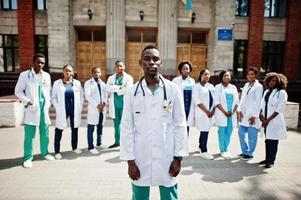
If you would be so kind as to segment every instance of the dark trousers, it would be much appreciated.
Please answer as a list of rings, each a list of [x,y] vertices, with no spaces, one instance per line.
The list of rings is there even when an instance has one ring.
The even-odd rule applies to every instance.
[[[199,147],[202,153],[207,152],[207,146],[208,134],[209,132],[202,131],[200,132],[199,143]]]
[[[95,126],[96,125],[88,124],[87,127],[87,134],[88,148],[89,150],[94,149],[93,140],[93,134]],[[97,136],[96,145],[99,146],[103,143],[101,141],[103,126],[102,127],[103,120],[103,113],[99,113],[99,121],[97,125]]]
[[[77,149],[78,139],[78,128],[74,128],[74,113],[66,113],[66,118],[68,119],[69,116],[71,128],[71,140],[72,150],[73,150]],[[55,153],[59,153],[60,151],[60,143],[62,136],[63,130],[56,128],[55,129],[55,136],[54,145]]]
[[[266,161],[269,162],[274,163],[274,161],[275,161],[278,148],[278,141],[280,140],[274,140],[266,139],[265,142],[266,146],[265,144],[266,152]]]

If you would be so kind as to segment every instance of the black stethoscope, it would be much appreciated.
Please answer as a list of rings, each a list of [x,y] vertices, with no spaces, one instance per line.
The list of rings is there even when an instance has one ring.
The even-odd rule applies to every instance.
[[[139,84],[143,95],[144,96],[145,96],[145,92],[142,86],[142,82],[144,78],[143,76],[139,81],[136,87],[134,95],[135,97],[137,94],[137,92],[139,88]],[[165,84],[162,78],[161,77],[160,75],[159,78],[161,81],[163,86],[164,100],[165,101],[167,101],[167,97],[166,88]]]

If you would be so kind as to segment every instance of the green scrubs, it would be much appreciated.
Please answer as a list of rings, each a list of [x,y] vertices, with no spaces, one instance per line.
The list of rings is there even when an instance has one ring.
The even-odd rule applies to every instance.
[[[113,119],[114,123],[115,133],[115,144],[120,144],[120,126],[122,114],[123,106],[123,95],[119,95],[116,93],[114,93],[114,101],[115,115],[115,119]],[[123,76],[117,76],[116,74],[115,85],[121,86],[123,82]]]
[[[132,185],[132,200],[149,200],[150,188],[149,186],[137,186],[133,184]],[[160,195],[160,199],[163,200],[178,200],[178,198],[177,183],[175,186],[171,187],[169,187],[159,186]]]
[[[40,149],[42,157],[45,157],[48,153],[48,147],[49,139],[48,134],[49,134],[48,130],[49,126],[45,122],[44,109],[45,102],[45,98],[42,92],[42,78],[39,78],[38,84],[39,82],[38,90],[40,109],[40,124],[39,128],[40,136]],[[25,134],[24,143],[24,161],[31,159],[31,161],[33,157],[32,155],[34,138],[35,136],[36,126],[34,125],[25,124],[24,127]]]

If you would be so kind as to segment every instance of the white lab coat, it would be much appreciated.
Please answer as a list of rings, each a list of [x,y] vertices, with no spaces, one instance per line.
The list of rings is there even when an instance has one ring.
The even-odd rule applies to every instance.
[[[243,117],[240,123],[238,124],[247,127],[253,127],[259,130],[260,126],[259,121],[259,117],[261,105],[261,101],[263,92],[263,86],[258,82],[260,81],[256,80],[255,81],[253,85],[248,82],[244,85],[242,92],[240,103],[239,103],[237,111],[239,111],[242,113]],[[255,124],[251,125],[249,123],[248,119],[252,117],[255,117]]]
[[[29,68],[31,69],[25,71],[21,73],[18,79],[17,83],[15,87],[15,95],[21,100],[24,105],[27,105],[30,100],[34,104],[25,108],[24,123],[29,125],[40,126],[40,108],[38,92],[38,85],[39,85],[37,76],[33,68]],[[51,124],[49,113],[49,109],[51,105],[50,99],[51,83],[50,75],[46,72],[42,71],[42,92],[45,99],[44,112],[45,120],[45,124]]]
[[[283,115],[286,105],[288,96],[285,90],[280,90],[274,89],[270,95],[267,107],[267,117],[268,119],[270,115],[271,116],[274,111],[278,113],[279,113],[275,118],[270,121],[266,129],[266,139],[277,140],[282,139],[286,139],[287,137],[287,133],[286,126],[284,118],[284,113]],[[266,104],[265,99],[265,95],[266,95],[268,91],[267,89],[264,93],[261,103],[262,116],[263,115],[264,117],[265,111],[265,106]],[[261,131],[264,131],[263,127]]]
[[[62,79],[60,79],[55,81],[53,85],[52,96],[52,104],[54,105],[56,112],[56,128],[63,130],[67,127],[67,123],[65,105],[65,92],[66,88],[65,87]],[[74,102],[74,127],[77,128],[80,126],[81,122],[81,115],[83,104],[84,99],[83,94],[83,90],[81,86],[81,83],[77,80],[73,79]]]
[[[88,102],[87,122],[89,124],[93,125],[97,125],[99,121],[99,112],[97,107],[99,104],[106,103],[106,98],[105,83],[101,80],[99,78],[98,83],[100,84],[101,92],[101,99],[100,96],[98,88],[97,83],[93,77],[85,82],[84,87],[85,97]],[[105,120],[105,115],[106,111],[104,106],[103,116],[103,120],[102,124],[104,124]]]
[[[163,78],[166,87],[167,101],[164,101],[164,93],[162,81],[160,81],[159,86],[154,95],[148,88],[144,79],[141,83],[146,95],[144,96],[139,84],[136,96],[134,96],[138,82],[133,86],[125,96],[124,103],[124,110],[121,123],[121,137],[120,160],[134,160],[140,170],[141,178],[132,183],[139,186],[153,186],[162,185],[166,187],[170,187],[176,185],[176,178],[169,175],[169,168],[174,156],[188,156],[187,133],[184,107],[179,88],[173,83],[168,80]],[[170,111],[163,108],[164,102],[171,105]]]
[[[178,85],[178,86],[182,92],[181,91],[182,99],[184,94],[183,91],[183,86],[182,81],[183,83],[182,75],[176,77],[171,81],[174,83]],[[195,84],[195,80],[190,77],[187,77],[188,80],[192,86],[192,88]]]
[[[191,116],[189,113],[188,123],[192,125],[194,124],[199,131],[204,131],[208,132],[211,127],[213,126],[214,118],[214,117],[209,118],[206,113],[197,106],[197,105],[202,104],[206,107],[207,110],[212,111],[214,108],[214,100],[213,100],[211,109],[209,109],[209,104],[210,100],[209,95],[209,89],[212,95],[212,98],[214,98],[214,91],[215,89],[213,85],[209,83],[206,83],[203,87],[199,82],[194,86],[192,94],[192,102],[194,109],[195,110],[191,110],[192,114]],[[193,121],[192,116],[194,116],[194,120]]]
[[[131,86],[133,85],[133,80],[132,76],[131,76],[125,72],[123,72],[123,76],[124,76],[121,90],[120,87],[120,86],[115,85],[116,73],[110,76],[107,81],[106,86],[106,91],[108,94],[109,112],[109,116],[113,119],[115,119],[115,115],[114,98],[114,94],[116,91],[117,95],[124,95],[130,87]]]
[[[220,83],[215,86],[215,95],[214,99],[215,103],[214,104],[215,106],[219,104],[227,111],[227,104],[225,92],[225,87]],[[216,107],[214,117],[215,123],[217,126],[226,127],[227,125],[227,118],[218,107],[217,109]],[[233,112],[235,105],[238,105],[239,101],[237,87],[229,83],[227,87],[229,92],[234,95],[233,102],[231,110]],[[235,112],[232,116],[232,123],[233,127],[236,127],[237,125],[237,117]]]

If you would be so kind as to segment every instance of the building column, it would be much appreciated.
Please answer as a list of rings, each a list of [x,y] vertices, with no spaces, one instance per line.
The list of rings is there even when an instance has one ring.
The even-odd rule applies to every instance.
[[[19,51],[19,57],[20,67],[22,71],[26,70],[27,69],[31,66],[32,66],[33,61],[32,60],[35,50],[34,39],[35,34],[34,21],[34,7],[33,0],[21,0],[23,1],[18,1],[18,8],[17,12],[18,22],[18,29]]]
[[[177,31],[178,33],[177,26],[177,0],[159,0],[159,4],[158,6],[159,10],[158,29],[158,46],[163,63],[161,71],[162,74],[170,76],[171,75],[176,75],[177,68],[176,63],[177,65]]]
[[[63,0],[59,1],[53,0],[48,0],[48,50],[49,68],[51,72],[62,72],[60,68],[63,68],[64,65],[69,64],[75,68],[76,71],[75,64],[75,39],[74,40],[75,31],[73,27],[72,18],[72,5],[71,0]]]
[[[231,29],[233,24],[235,20],[234,5],[235,1],[231,0],[217,0],[212,2],[213,9],[212,16],[212,27],[209,32],[208,49],[208,67],[211,71],[216,72],[222,70],[227,70],[233,68],[233,48],[234,32],[233,35],[233,39],[230,41],[221,41],[217,40],[217,28],[227,28]]]
[[[301,0],[288,0],[288,12],[287,17],[286,38],[285,52],[284,59],[284,72],[288,79],[298,79],[300,71],[299,66],[300,46],[299,48],[300,43],[301,27],[301,12],[300,14],[301,6]]]
[[[109,74],[113,74],[115,71],[115,62],[118,60],[125,61],[125,44],[126,40],[125,33],[125,0],[107,0],[106,26],[106,73]]]
[[[258,1],[252,0],[250,1],[249,2],[249,24],[248,29],[249,27],[248,36],[248,50],[247,63],[247,67],[255,67],[259,70],[260,70],[262,63],[263,41],[264,18],[264,1]]]

